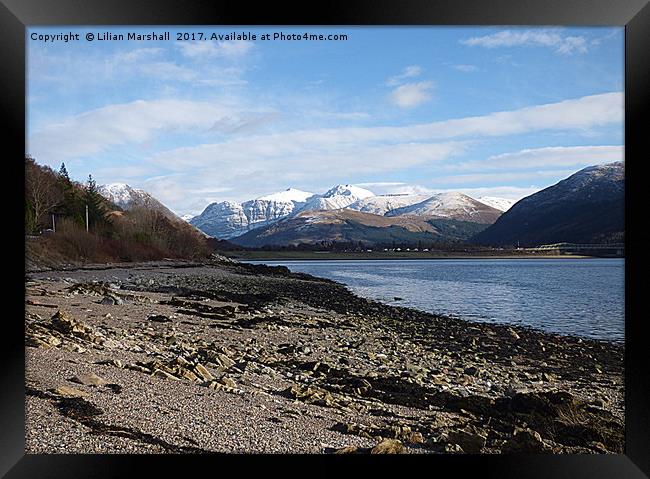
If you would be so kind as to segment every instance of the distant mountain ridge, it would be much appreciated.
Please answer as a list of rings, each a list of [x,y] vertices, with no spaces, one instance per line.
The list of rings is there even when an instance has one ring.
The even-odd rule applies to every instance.
[[[202,213],[192,218],[189,222],[208,234],[220,239],[232,239],[255,229],[265,227],[280,220],[308,211],[326,211],[346,209],[382,216],[394,216],[405,215],[434,217],[488,224],[493,222],[502,212],[460,193],[450,193],[407,195],[375,195],[372,191],[350,184],[338,184],[321,195],[290,188],[282,192],[260,197],[243,203],[225,201],[210,204]],[[422,211],[399,210],[434,198],[437,200],[429,205],[423,205]]]
[[[473,243],[501,246],[532,246],[562,242],[577,243],[599,243],[611,241],[622,241],[624,233],[624,162],[616,162],[608,164],[588,167],[551,186],[521,200],[506,212],[492,225],[472,238]]]
[[[490,224],[495,222],[502,212],[461,193],[455,192],[448,192],[436,194],[425,200],[414,204],[398,208],[388,212],[385,216],[423,216],[450,219],[473,222],[484,224]]]
[[[290,188],[285,191],[261,197],[241,203],[226,201],[209,204],[202,213],[192,218],[190,223],[213,237],[221,239],[228,239],[242,234],[252,229],[264,226],[287,216],[306,205],[308,199],[313,198],[314,194],[297,189]]]

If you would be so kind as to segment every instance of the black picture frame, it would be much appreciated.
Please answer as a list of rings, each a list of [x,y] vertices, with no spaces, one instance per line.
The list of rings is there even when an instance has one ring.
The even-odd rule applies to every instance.
[[[382,468],[389,463],[405,468],[410,460],[434,474],[464,475],[473,470],[482,477],[642,478],[650,476],[650,366],[643,332],[642,295],[645,288],[643,260],[647,237],[642,230],[643,197],[642,152],[647,156],[649,134],[643,130],[647,124],[650,89],[650,7],[647,0],[443,0],[383,0],[307,2],[257,2],[253,5],[242,1],[101,0],[0,0],[0,86],[3,96],[1,115],[5,139],[6,197],[4,234],[17,242],[17,246],[4,250],[17,262],[8,272],[3,301],[16,306],[4,314],[0,335],[1,347],[0,474],[9,477],[115,477],[147,474],[161,467],[167,473],[179,470],[192,475],[205,465],[210,474],[226,473],[229,465],[252,466],[251,456],[165,456],[25,455],[24,388],[24,318],[23,285],[16,278],[19,271],[26,272],[19,251],[24,251],[23,222],[22,199],[24,179],[21,157],[25,152],[25,30],[27,26],[50,25],[399,25],[607,25],[625,26],[625,121],[626,187],[625,237],[627,257],[625,270],[626,292],[625,415],[626,437],[625,455],[463,455],[401,456],[397,458],[309,456],[308,460],[318,460],[325,467],[346,468],[353,463]],[[297,457],[255,456],[255,462],[285,463],[278,472],[304,474],[292,464]]]

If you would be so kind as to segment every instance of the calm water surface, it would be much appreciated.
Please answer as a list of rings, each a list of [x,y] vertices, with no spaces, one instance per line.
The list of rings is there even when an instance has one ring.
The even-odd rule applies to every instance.
[[[624,259],[519,259],[455,260],[373,260],[254,261],[250,262],[287,266],[290,270],[327,278],[346,284],[352,291],[362,296],[395,305],[407,306],[434,313],[441,313],[475,321],[506,323],[532,327],[554,333],[575,335],[590,338],[620,341],[624,340]]]

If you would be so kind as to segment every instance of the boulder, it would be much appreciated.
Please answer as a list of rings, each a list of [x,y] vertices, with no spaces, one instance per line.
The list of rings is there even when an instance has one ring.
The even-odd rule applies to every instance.
[[[482,434],[471,431],[460,430],[451,432],[447,435],[449,442],[460,446],[464,452],[472,454],[480,453],[485,446],[486,442],[486,437]]]
[[[516,429],[512,438],[507,441],[502,450],[503,453],[537,453],[552,452],[552,447],[543,440],[538,432],[528,429]]]
[[[405,452],[405,449],[401,441],[394,439],[384,439],[372,448],[370,452],[372,454],[400,454]]]

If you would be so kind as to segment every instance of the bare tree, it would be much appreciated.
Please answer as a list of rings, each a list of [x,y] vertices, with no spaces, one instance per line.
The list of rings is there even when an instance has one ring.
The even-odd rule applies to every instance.
[[[56,173],[49,168],[44,166],[37,165],[32,157],[26,157],[26,196],[27,208],[32,211],[27,220],[26,229],[31,232],[35,232],[39,226],[45,224],[48,220],[47,215],[60,205],[63,199],[63,194],[59,186]]]

